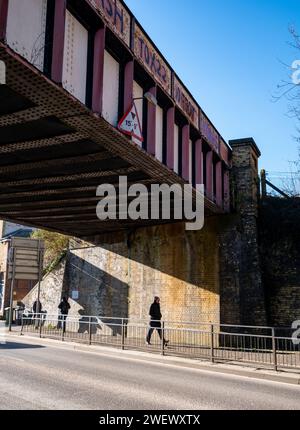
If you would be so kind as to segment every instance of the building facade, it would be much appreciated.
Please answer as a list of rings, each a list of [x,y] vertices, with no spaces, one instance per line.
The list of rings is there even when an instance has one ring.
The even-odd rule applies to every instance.
[[[0,316],[3,316],[5,308],[9,306],[10,298],[10,281],[8,278],[8,263],[10,244],[10,237],[29,237],[32,232],[32,229],[21,225],[4,221],[0,221],[0,234],[1,232],[0,241]],[[23,300],[23,299],[34,286],[34,282],[26,280],[15,280],[14,296],[13,297],[15,305]]]

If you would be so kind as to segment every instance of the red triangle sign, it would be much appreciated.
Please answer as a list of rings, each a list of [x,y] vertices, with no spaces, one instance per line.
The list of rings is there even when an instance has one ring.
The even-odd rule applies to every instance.
[[[126,134],[142,142],[143,142],[143,138],[142,131],[139,119],[137,110],[134,101],[131,107],[120,121],[118,125],[118,129],[125,134]]]

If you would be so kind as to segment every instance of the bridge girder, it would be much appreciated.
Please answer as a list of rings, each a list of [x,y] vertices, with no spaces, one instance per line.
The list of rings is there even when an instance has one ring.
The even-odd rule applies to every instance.
[[[102,183],[117,184],[120,175],[128,176],[128,185],[138,182],[149,186],[151,183],[184,184],[184,180],[154,157],[133,143],[109,124],[100,116],[92,112],[58,85],[52,82],[4,44],[0,42],[0,59],[6,63],[7,84],[0,87],[0,218],[18,223],[57,231],[77,237],[87,237],[104,232],[121,230],[160,223],[162,221],[99,221],[96,215],[96,187]],[[205,198],[205,207],[207,214],[219,214],[223,211],[209,200]]]

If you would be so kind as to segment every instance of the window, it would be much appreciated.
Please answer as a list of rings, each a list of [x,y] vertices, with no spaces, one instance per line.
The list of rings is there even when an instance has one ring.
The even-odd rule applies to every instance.
[[[189,183],[192,184],[193,180],[193,144],[191,138],[189,141]]]

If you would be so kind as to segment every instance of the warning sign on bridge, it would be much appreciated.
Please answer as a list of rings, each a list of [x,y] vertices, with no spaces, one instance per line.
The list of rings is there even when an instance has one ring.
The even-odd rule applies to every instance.
[[[142,131],[138,114],[135,104],[134,102],[131,107],[120,121],[118,125],[118,129],[125,134],[129,135],[134,138],[141,142],[143,142],[143,138]]]

